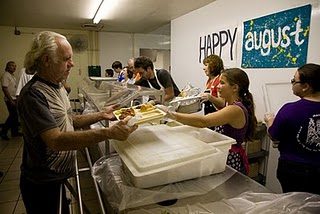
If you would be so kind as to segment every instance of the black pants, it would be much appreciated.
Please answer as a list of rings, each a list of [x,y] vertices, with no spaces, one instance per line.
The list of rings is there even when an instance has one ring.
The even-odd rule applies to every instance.
[[[19,124],[18,119],[18,115],[16,106],[11,104],[11,103],[7,101],[5,102],[8,110],[9,115],[4,125],[3,126],[1,135],[7,135],[8,130],[11,129],[11,135],[13,135],[13,136],[18,134],[18,126]]]
[[[290,192],[307,192],[316,194],[320,194],[320,187],[319,183],[320,179],[320,167],[312,166],[284,160],[279,160],[277,172],[277,177],[282,187],[283,193]]]
[[[55,214],[59,213],[59,207],[60,191],[61,185],[65,182],[52,182],[44,184],[36,184],[32,182],[21,176],[20,179],[20,188],[23,200],[26,210],[28,214]],[[63,184],[62,201],[62,214],[69,214],[69,209],[64,185]]]

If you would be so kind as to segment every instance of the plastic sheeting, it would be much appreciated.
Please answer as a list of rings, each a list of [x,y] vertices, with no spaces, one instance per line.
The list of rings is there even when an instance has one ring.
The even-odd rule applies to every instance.
[[[320,213],[320,196],[314,194],[299,192],[295,192],[282,194],[268,193],[259,193],[245,192],[236,197],[229,199],[224,199],[220,201],[204,204],[200,203],[192,204],[181,207],[166,207],[156,208],[148,210],[144,209],[135,210],[127,213],[134,214],[204,214],[210,213],[211,214],[316,214]]]
[[[103,157],[96,161],[94,165],[92,174],[98,183],[109,203],[114,209],[120,211],[128,208],[132,208],[164,201],[175,199],[179,199],[206,194],[228,180],[237,172],[230,170],[226,170],[225,172],[209,176],[161,186],[145,189],[139,189],[130,184],[129,178],[123,173],[121,160],[118,155],[110,158]]]

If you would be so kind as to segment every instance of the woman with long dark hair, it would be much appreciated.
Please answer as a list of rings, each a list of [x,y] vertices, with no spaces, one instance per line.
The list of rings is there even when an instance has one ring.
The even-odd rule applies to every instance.
[[[224,134],[235,139],[237,143],[233,145],[229,151],[227,162],[227,164],[244,174],[248,174],[249,168],[248,159],[242,146],[242,143],[250,139],[253,135],[257,122],[254,111],[254,104],[252,95],[249,91],[249,79],[246,73],[242,70],[238,68],[234,68],[230,69],[222,70],[219,86],[218,84],[218,91],[220,95],[226,102],[226,106],[218,111],[206,115],[192,114],[186,114],[174,112],[168,112],[168,116],[184,124],[197,127],[210,127],[215,126],[217,132]]]

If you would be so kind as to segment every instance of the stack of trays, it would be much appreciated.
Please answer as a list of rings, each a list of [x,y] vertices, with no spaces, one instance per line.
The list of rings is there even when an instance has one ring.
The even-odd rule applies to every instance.
[[[225,170],[227,154],[231,144],[236,143],[233,139],[208,129],[201,129],[188,126],[169,127],[164,125],[149,126],[139,127],[136,131],[132,133],[126,141],[120,142],[113,140],[112,145],[119,154],[123,162],[124,170],[129,177],[135,187],[146,188],[175,182],[199,177],[221,172]]]

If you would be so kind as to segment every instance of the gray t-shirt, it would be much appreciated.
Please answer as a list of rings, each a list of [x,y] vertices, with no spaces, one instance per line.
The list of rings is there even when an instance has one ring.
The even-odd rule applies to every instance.
[[[63,87],[47,82],[36,75],[33,79],[28,82],[21,92],[18,101],[18,109],[24,134],[24,141],[23,156],[21,168],[21,174],[31,181],[38,183],[43,183],[53,181],[58,181],[63,180],[75,174],[75,167],[74,163],[75,157],[75,151],[61,151],[57,152],[50,149],[41,138],[40,134],[45,131],[57,127],[59,127],[62,132],[70,131],[74,131],[72,118],[71,117],[71,106],[66,91]]]

